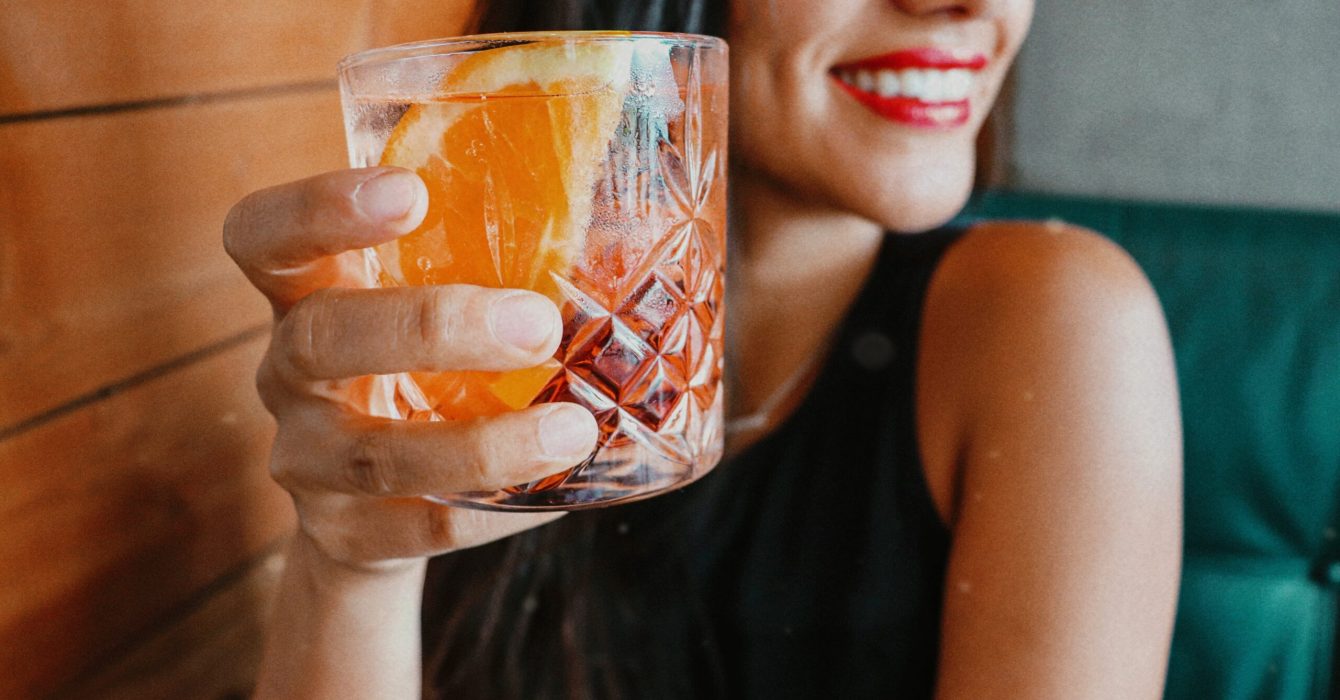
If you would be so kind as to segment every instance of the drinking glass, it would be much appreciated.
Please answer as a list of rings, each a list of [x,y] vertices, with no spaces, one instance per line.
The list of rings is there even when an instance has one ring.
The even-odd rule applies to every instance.
[[[471,36],[379,48],[346,57],[338,71],[351,166],[394,165],[414,169],[429,187],[428,215],[417,231],[365,252],[367,279],[380,286],[460,283],[537,291],[554,300],[563,317],[562,341],[552,359],[539,367],[511,372],[412,372],[368,378],[361,408],[370,414],[409,420],[465,420],[549,402],[575,402],[592,411],[601,429],[597,448],[585,461],[556,475],[496,491],[426,495],[452,504],[494,510],[572,510],[643,498],[693,481],[714,467],[722,452],[723,306],[726,220],[727,46],[719,39],[695,35],[617,32],[548,32]]]

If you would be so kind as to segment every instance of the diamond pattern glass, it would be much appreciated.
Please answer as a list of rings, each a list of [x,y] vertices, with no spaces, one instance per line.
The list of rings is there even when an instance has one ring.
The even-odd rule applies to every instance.
[[[482,393],[487,401],[511,397],[535,375],[544,383],[527,403],[572,402],[589,408],[601,429],[599,447],[587,460],[551,477],[497,491],[436,495],[447,502],[472,507],[508,510],[577,509],[642,498],[690,482],[712,469],[722,453],[723,364],[727,101],[725,44],[705,37],[658,35],[560,35],[517,35],[498,42],[500,52],[524,42],[626,42],[633,47],[621,106],[589,191],[568,191],[572,211],[590,212],[580,223],[585,232],[570,265],[546,269],[531,288],[553,297],[563,316],[563,337],[552,368],[508,381],[476,373],[408,374],[379,378],[368,403],[370,411],[405,419],[449,420],[461,417],[453,408]],[[486,189],[481,228],[491,231],[487,246],[500,261],[497,286],[510,286],[504,272],[527,269],[528,261],[511,256],[526,245],[508,237],[518,227],[510,217],[526,208],[504,186]],[[379,150],[356,119],[349,123],[354,165],[371,163]],[[368,256],[372,273],[396,283],[396,262],[380,249]],[[397,130],[410,117],[394,114],[379,120]],[[555,135],[555,148],[576,142],[574,137]],[[453,46],[454,51],[480,52],[479,45]],[[355,144],[373,143],[360,161]],[[410,51],[416,61],[439,49]],[[445,111],[438,121],[468,119]],[[502,128],[493,137],[506,142],[511,136]],[[471,387],[505,387],[490,394]],[[434,276],[430,283],[454,282]],[[513,193],[523,188],[508,180]]]

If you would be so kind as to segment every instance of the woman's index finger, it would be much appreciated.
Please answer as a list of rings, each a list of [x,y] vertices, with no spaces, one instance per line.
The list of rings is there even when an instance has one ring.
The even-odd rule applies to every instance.
[[[336,255],[386,242],[411,231],[422,221],[427,209],[428,193],[420,177],[404,169],[379,167],[331,172],[250,193],[234,206],[225,220],[223,238],[226,250],[252,282],[278,306],[288,306],[315,289],[338,284],[343,271]]]

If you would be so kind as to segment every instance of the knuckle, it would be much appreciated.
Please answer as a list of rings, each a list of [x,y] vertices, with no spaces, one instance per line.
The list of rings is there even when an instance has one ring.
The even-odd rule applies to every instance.
[[[394,462],[388,442],[377,438],[372,433],[366,432],[355,436],[349,453],[342,466],[344,481],[358,492],[376,496],[388,496],[397,493],[397,483],[394,477],[395,473]]]
[[[483,419],[474,419],[467,424],[460,453],[463,458],[462,468],[467,470],[472,482],[482,487],[494,485],[506,465],[503,446],[503,436],[497,435]]]
[[[312,178],[303,182],[294,195],[294,220],[299,230],[304,231],[318,230],[323,209],[318,178]]]
[[[258,395],[264,406],[272,415],[277,415],[284,395],[284,385],[277,375],[271,353],[268,352],[256,370],[254,380]]]
[[[287,366],[302,376],[313,376],[317,373],[319,365],[317,334],[323,309],[326,305],[328,295],[324,289],[310,295],[301,301],[288,312],[276,330],[275,343],[283,360]]]
[[[464,427],[457,452],[460,458],[460,468],[466,472],[471,481],[480,485],[484,485],[490,472],[490,460],[491,454],[490,441],[486,435],[486,431],[481,420],[475,419],[468,422]]]
[[[245,231],[249,217],[248,212],[253,195],[248,195],[233,205],[229,210],[224,220],[222,240],[224,249],[231,259],[240,266],[245,262],[245,254],[243,248],[244,229]]]
[[[353,199],[352,193],[344,183],[346,179],[341,171],[313,177],[303,181],[301,186],[295,194],[295,219],[300,230],[307,232],[318,232],[339,226],[342,222],[356,221],[359,214]],[[333,254],[336,250],[325,250],[325,254]]]
[[[268,382],[263,383],[258,383],[257,392],[262,405],[271,416],[278,417],[280,411],[287,402],[283,391],[277,386]]]
[[[450,508],[429,507],[424,509],[425,519],[425,529],[429,542],[436,548],[449,549],[455,549],[457,545],[456,509]]]
[[[271,459],[269,472],[272,480],[286,490],[291,492],[296,489],[298,485],[298,481],[295,475],[295,471],[288,460],[282,459],[277,457]]]
[[[412,336],[430,353],[436,356],[440,354],[450,346],[452,338],[458,330],[458,317],[453,290],[445,287],[423,287],[414,312],[409,314],[415,327]]]
[[[301,485],[299,475],[301,471],[290,445],[289,431],[281,429],[276,437],[269,462],[269,470],[272,480],[286,490],[293,492]]]

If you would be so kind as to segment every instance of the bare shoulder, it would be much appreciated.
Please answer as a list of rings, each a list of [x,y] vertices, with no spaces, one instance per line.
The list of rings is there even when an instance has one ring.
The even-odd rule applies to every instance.
[[[1063,222],[999,221],[975,225],[946,257],[937,276],[935,292],[953,302],[1007,304],[1015,302],[1052,305],[1081,312],[1088,307],[1110,310],[1116,305],[1157,305],[1157,299],[1145,276],[1133,259],[1119,246],[1097,232]]]
[[[959,339],[953,344],[961,353],[945,348],[964,363],[975,359],[997,362],[1012,356],[1033,361],[1044,357],[1050,365],[1072,356],[1076,359],[1092,358],[1097,344],[1154,344],[1166,350],[1166,330],[1161,308],[1153,288],[1136,262],[1121,247],[1094,231],[1059,222],[1002,221],[976,225],[946,254],[928,293],[924,332],[931,342],[943,329]],[[966,339],[977,339],[982,345],[966,346]]]
[[[1055,445],[1071,445],[1073,455],[1058,455],[1058,463],[1078,461],[1143,427],[1144,416],[1156,415],[1175,429],[1176,391],[1171,349],[1160,304],[1145,274],[1124,250],[1096,232],[1059,222],[990,222],[973,227],[946,255],[931,284],[926,303],[918,375],[918,410],[929,481],[947,517],[958,509],[954,484],[961,483],[963,465],[973,463],[972,446],[1009,442],[1014,448],[1055,451]],[[1177,442],[1165,429],[1165,445]]]

